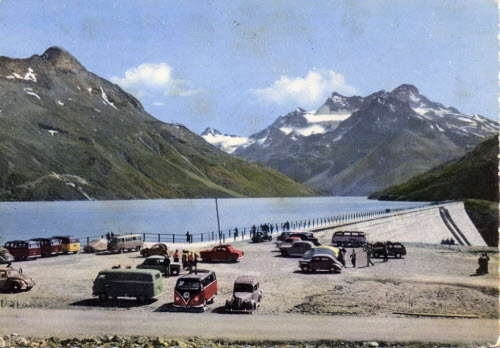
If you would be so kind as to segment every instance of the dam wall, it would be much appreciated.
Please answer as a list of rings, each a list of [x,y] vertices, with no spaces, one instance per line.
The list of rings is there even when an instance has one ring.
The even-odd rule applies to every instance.
[[[412,243],[417,243],[440,244],[443,239],[453,238],[456,244],[474,246],[486,246],[485,242],[476,228],[468,216],[462,202],[457,202],[407,210],[365,220],[334,225],[309,230],[330,237],[337,231],[362,231],[367,233],[367,238],[369,242],[382,241],[394,241]]]

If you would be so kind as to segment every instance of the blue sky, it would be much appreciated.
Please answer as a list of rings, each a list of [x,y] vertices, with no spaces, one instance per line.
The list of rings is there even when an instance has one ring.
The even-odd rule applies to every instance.
[[[278,117],[300,106],[309,109],[319,107],[331,92],[366,95],[382,89],[391,90],[404,82],[414,84],[429,98],[468,113],[477,113],[496,120],[498,112],[498,9],[495,1],[454,0],[450,1],[401,0],[331,1],[151,1],[68,1],[58,0],[46,1],[0,0],[0,56],[27,57],[35,53],[41,54],[48,47],[58,45],[68,50],[90,71],[120,84],[139,98],[149,112],[163,121],[181,123],[198,133],[211,126],[227,133],[249,135],[267,126]]]

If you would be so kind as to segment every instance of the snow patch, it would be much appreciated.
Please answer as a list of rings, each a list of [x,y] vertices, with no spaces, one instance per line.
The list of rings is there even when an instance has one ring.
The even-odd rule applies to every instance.
[[[102,87],[100,85],[101,93],[102,91],[101,95],[103,99],[105,102],[105,104],[107,104],[111,106],[116,109],[118,108],[114,105],[115,104],[109,101],[107,96]]]
[[[415,102],[415,103],[420,101],[420,98],[415,96],[412,92],[411,92],[409,96],[411,100],[411,101]]]
[[[345,110],[338,110],[337,112],[326,114],[320,114],[308,113],[304,114],[304,116],[309,123],[328,122],[341,122],[345,120],[351,116],[352,112],[349,111],[344,109]]]
[[[101,113],[101,110],[94,108],[95,111],[99,113]]]
[[[53,135],[58,133],[58,131],[54,130],[48,130],[48,133],[52,134],[51,135],[52,137]]]
[[[28,72],[25,74],[24,79],[25,80],[30,80],[36,82],[37,82],[36,75],[34,73],[32,67],[28,68]]]
[[[17,73],[13,72],[15,73],[11,73],[13,74],[15,78],[22,79],[24,78],[22,77]]]
[[[437,129],[441,132],[445,132],[446,131],[437,124],[436,125]]]
[[[92,88],[89,88],[87,89],[89,93],[92,93],[93,88],[92,90]]]
[[[24,88],[25,93],[30,95],[34,96],[40,100],[41,99],[39,95],[38,95],[32,91],[32,88]]]
[[[57,100],[57,104],[61,106],[65,106],[64,105],[63,101],[62,103],[61,100]]]

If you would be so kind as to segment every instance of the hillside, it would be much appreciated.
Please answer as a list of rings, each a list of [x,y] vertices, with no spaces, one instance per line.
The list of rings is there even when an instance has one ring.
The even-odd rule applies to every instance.
[[[469,153],[459,159],[437,167],[421,175],[418,175],[403,183],[371,194],[369,198],[375,199],[388,200],[433,201],[477,199],[498,202],[499,197],[498,174],[498,150],[499,146],[498,137],[495,136],[483,142],[477,146]]]
[[[365,97],[346,97],[334,92],[318,110],[309,111],[299,108],[288,114],[277,118],[275,122],[261,131],[249,136],[246,142],[234,148],[234,138],[204,137],[209,142],[219,141],[218,145],[225,140],[233,155],[272,167],[296,180],[333,195],[366,195],[383,188],[400,183],[450,160],[464,155],[476,145],[498,131],[498,124],[482,116],[465,114],[456,109],[430,100],[421,94],[415,86],[404,84],[391,91],[379,91]]]
[[[0,170],[0,200],[70,200],[93,199],[103,200],[120,199],[224,197],[305,196],[315,195],[314,191],[273,170],[231,156],[215,148],[180,124],[163,123],[146,112],[140,102],[117,86],[86,70],[70,53],[53,46],[40,56],[36,55],[26,59],[0,58]]]

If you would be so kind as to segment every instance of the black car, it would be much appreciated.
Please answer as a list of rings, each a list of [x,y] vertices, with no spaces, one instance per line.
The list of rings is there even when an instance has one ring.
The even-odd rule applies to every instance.
[[[260,231],[259,232],[255,232],[255,233],[252,237],[252,242],[256,243],[261,242],[270,241],[272,240],[272,236],[268,232],[264,232]]]
[[[282,241],[288,237],[295,232],[283,232],[277,237],[277,241]]]
[[[376,258],[380,258],[384,256],[384,246],[387,251],[388,258],[390,256],[397,258],[400,258],[406,255],[406,249],[402,243],[396,242],[392,242],[388,241],[384,243],[382,242],[377,242],[373,244],[371,249],[372,257]]]

